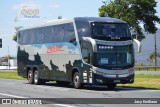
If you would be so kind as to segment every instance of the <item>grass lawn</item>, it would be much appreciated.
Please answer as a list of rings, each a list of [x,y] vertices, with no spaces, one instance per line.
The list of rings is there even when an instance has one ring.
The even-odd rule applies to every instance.
[[[127,87],[140,88],[153,89],[160,90],[160,75],[149,75],[145,74],[147,75],[143,74],[138,74],[136,75],[135,76],[135,82],[132,84],[120,84],[117,86]]]
[[[21,80],[25,80],[25,78],[23,78],[19,76],[18,76],[17,72],[0,72],[0,78],[12,79]]]

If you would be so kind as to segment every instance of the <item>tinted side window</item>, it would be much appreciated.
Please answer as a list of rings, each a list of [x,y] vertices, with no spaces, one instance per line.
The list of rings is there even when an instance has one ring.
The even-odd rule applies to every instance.
[[[48,38],[47,42],[48,40],[48,43],[53,43],[62,42],[63,41],[64,31],[64,25],[62,24],[60,25],[56,25],[48,27],[47,30],[46,35],[48,35],[47,40]]]
[[[22,31],[22,44],[26,44],[25,45],[29,43],[29,39],[30,39],[28,35],[29,33],[26,31]]]
[[[36,43],[36,38],[37,40],[36,35],[36,33],[33,28],[32,30],[28,29],[30,30],[24,30],[19,32],[18,39],[18,43],[21,44],[25,45],[32,44]]]
[[[29,39],[30,37],[30,42],[29,40],[28,44],[32,44],[36,43],[36,32],[33,30],[31,30],[27,32],[30,32],[28,36]]]
[[[63,24],[51,26],[44,27],[31,29],[20,31],[20,34],[18,38],[18,42],[21,44],[26,45],[31,44],[35,44],[52,43],[65,42],[69,42],[74,44],[76,43],[75,34],[74,30],[73,23],[66,23],[68,24]]]
[[[76,44],[76,40],[74,28],[73,23],[67,23],[69,24],[65,24],[64,27],[64,34],[63,41],[65,42],[69,42],[75,45]]]
[[[52,27],[50,25],[49,27],[45,27],[44,29],[44,33],[45,37],[44,38],[43,43],[52,43],[53,41],[53,37],[51,33],[51,29]]]
[[[31,44],[35,44],[50,43],[51,42],[51,38],[50,34],[51,30],[50,31],[49,27],[40,27],[42,28],[37,28],[25,30],[20,32],[19,41],[20,42],[25,45]]]
[[[64,25],[62,24],[60,25],[56,25],[55,27],[54,38],[54,42],[63,42],[64,30]]]
[[[78,34],[79,39],[81,40],[83,36],[84,37],[89,37],[90,35],[90,26],[89,22],[85,21],[82,21],[78,20],[76,21],[75,21]]]

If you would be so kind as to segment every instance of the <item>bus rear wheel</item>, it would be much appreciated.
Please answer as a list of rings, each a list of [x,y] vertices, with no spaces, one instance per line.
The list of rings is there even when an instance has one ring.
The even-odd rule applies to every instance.
[[[34,79],[33,72],[34,71],[30,70],[28,72],[28,77],[27,77],[29,84],[33,84],[34,83]]]
[[[73,80],[74,88],[78,89],[82,88],[83,85],[82,84],[80,80],[80,74],[77,72],[75,72],[73,78]]]
[[[38,85],[43,84],[45,84],[46,81],[39,78],[39,74],[38,70],[35,70],[34,73],[34,84]]]

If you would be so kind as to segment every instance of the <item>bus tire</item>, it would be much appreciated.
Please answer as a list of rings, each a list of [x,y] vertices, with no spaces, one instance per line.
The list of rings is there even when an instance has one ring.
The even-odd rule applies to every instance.
[[[32,70],[29,70],[28,73],[27,77],[29,84],[34,84],[34,75]]]
[[[112,84],[108,84],[107,86],[109,90],[114,90],[116,86],[116,84],[114,83]]]
[[[82,88],[82,84],[80,80],[80,74],[77,72],[75,72],[73,78],[73,82],[74,88],[78,89]]]
[[[43,81],[40,79],[39,78],[39,74],[38,70],[35,70],[34,73],[34,84],[39,85],[39,84],[43,84],[45,82]]]

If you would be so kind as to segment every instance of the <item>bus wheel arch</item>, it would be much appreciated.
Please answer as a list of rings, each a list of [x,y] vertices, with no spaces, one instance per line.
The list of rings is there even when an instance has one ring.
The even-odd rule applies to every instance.
[[[37,69],[38,71],[37,67],[33,67],[33,71],[34,73]]]
[[[82,85],[80,77],[80,73],[78,69],[74,68],[73,67],[72,74],[72,81],[75,89],[76,88],[77,89],[82,88],[83,85]]]
[[[72,76],[71,74],[72,81],[73,83],[73,75],[74,77],[75,72],[79,72],[80,71],[76,68],[73,68],[72,71]]]

